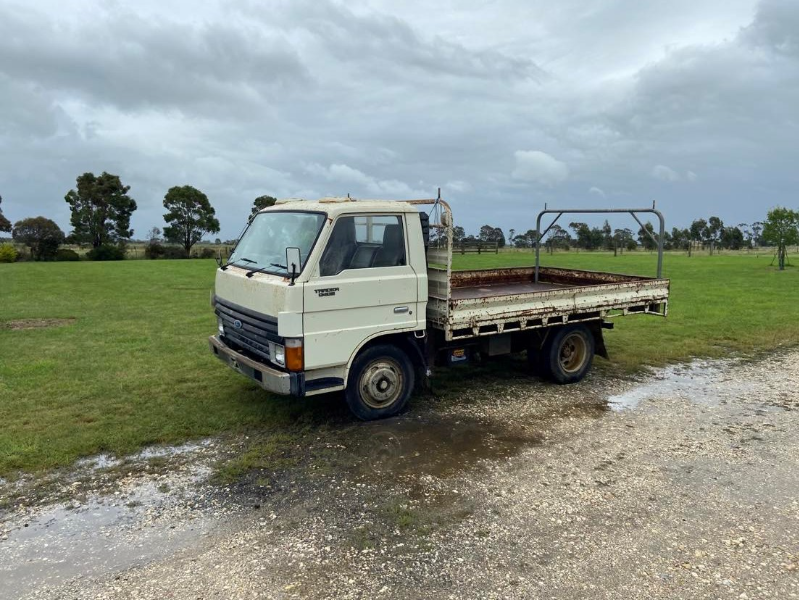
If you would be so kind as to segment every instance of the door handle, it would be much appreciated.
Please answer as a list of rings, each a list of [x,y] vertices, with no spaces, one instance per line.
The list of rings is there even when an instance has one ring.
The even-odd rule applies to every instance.
[[[395,307],[393,310],[395,314],[407,313],[410,307],[406,306],[398,306],[400,307]]]

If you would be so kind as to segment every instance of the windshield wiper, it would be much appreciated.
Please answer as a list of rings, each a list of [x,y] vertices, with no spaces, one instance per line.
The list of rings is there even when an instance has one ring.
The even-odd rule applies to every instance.
[[[254,274],[262,272],[266,272],[268,268],[267,266],[257,268],[249,271],[246,273],[246,277],[251,278]],[[286,268],[281,266],[283,265],[278,265],[274,263],[270,263],[269,267],[270,266],[276,266],[284,268]]]
[[[278,267],[283,269],[287,269],[285,270],[288,271],[288,267],[287,266],[276,263],[270,263],[270,266]]]
[[[233,261],[228,261],[225,265],[220,268],[224,270],[229,266],[234,264],[240,261],[245,262],[251,264],[257,264],[257,261],[255,261],[245,257],[241,257]]]

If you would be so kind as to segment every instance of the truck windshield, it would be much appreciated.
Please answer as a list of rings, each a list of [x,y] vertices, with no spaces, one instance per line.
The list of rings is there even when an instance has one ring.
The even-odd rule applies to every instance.
[[[301,260],[300,272],[304,266],[316,239],[325,221],[326,215],[319,213],[285,211],[259,213],[246,230],[228,261],[244,268],[270,273],[283,274],[287,272],[285,265],[287,246],[300,248]]]

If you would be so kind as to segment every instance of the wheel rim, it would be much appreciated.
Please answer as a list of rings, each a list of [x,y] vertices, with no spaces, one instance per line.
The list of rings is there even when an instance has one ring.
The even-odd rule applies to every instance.
[[[573,373],[579,371],[584,365],[587,355],[587,344],[585,338],[581,335],[577,333],[572,333],[564,338],[560,348],[559,357],[561,368],[567,373]]]
[[[388,358],[381,358],[369,364],[360,377],[359,384],[362,399],[367,406],[374,409],[382,409],[390,406],[400,398],[403,389],[404,381],[402,370],[397,362]]]

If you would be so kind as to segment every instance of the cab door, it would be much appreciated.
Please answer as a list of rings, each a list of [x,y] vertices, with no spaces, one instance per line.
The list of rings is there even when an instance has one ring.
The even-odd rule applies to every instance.
[[[303,321],[306,370],[345,364],[363,341],[381,333],[417,329],[418,278],[409,264],[407,227],[402,214],[384,214],[366,215],[340,215],[336,221],[313,277],[304,286],[304,316]]]

